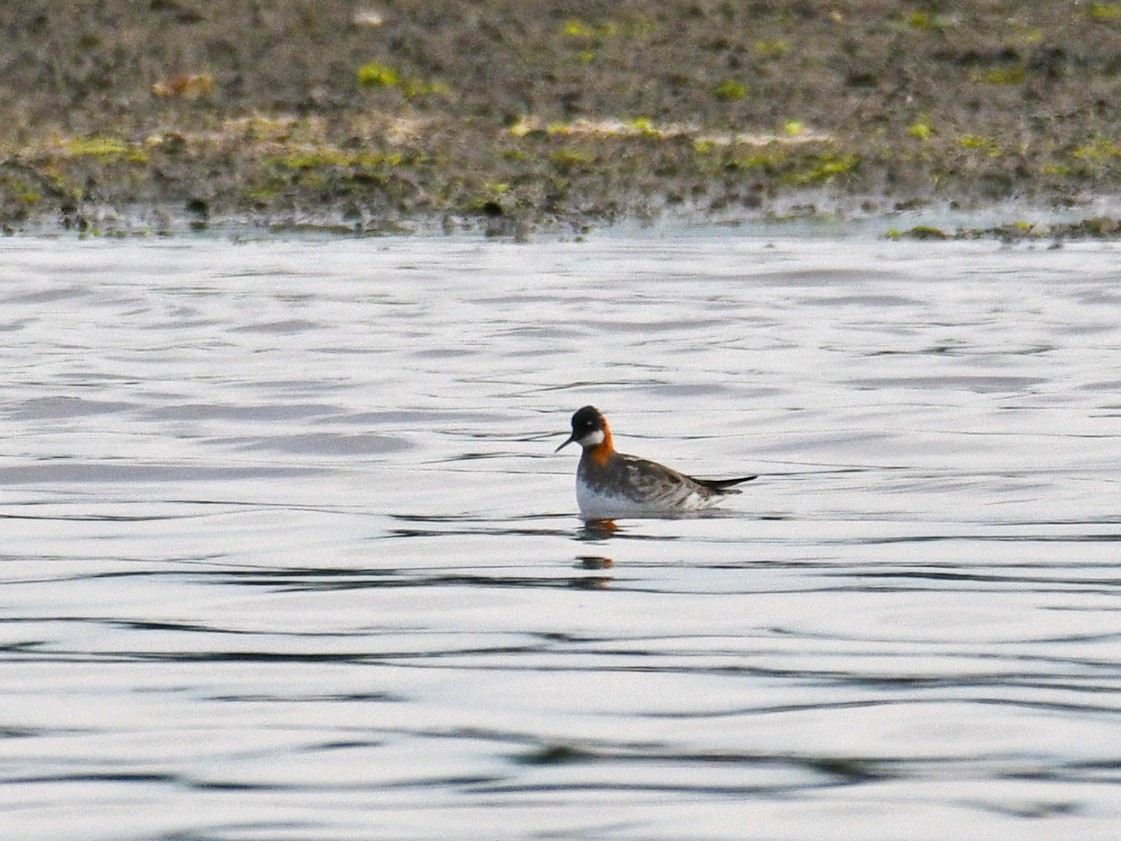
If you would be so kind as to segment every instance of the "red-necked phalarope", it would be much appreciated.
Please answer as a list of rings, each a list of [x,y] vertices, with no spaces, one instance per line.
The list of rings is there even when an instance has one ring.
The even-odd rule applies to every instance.
[[[651,461],[618,452],[614,449],[611,430],[605,417],[594,406],[585,406],[574,414],[571,421],[572,435],[558,447],[557,451],[573,442],[579,443],[583,450],[577,473],[577,501],[582,515],[589,519],[605,519],[622,516],[666,516],[690,512],[714,506],[723,496],[742,492],[732,486],[754,479],[755,475],[725,479],[700,479],[691,477]]]

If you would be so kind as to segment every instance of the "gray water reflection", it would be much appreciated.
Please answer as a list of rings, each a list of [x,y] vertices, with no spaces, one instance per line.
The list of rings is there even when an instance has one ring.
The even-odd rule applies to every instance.
[[[1121,344],[1118,248],[1088,243],[1055,251],[679,233],[524,246],[463,240],[106,243],[6,240],[0,265],[0,349],[5,365],[0,472],[0,821],[6,837],[25,839],[682,838],[1114,838],[1121,813],[1121,598],[1117,349]],[[609,413],[623,447],[706,475],[744,469],[765,474],[718,516],[583,525],[574,515],[574,456],[553,454],[573,409],[591,401]]]

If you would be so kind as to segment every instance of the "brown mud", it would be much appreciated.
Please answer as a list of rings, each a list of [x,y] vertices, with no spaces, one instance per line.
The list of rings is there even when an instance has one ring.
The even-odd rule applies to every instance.
[[[0,5],[0,114],[0,225],[6,231],[168,232],[226,224],[366,233],[468,227],[517,236],[542,227],[580,230],[625,219],[650,220],[676,215],[735,220],[881,215],[932,208],[1023,207],[981,232],[918,225],[897,235],[1120,236],[1121,222],[1098,209],[1121,192],[1121,2],[994,0],[901,3],[884,0],[694,0],[690,1],[374,0],[367,2],[148,0],[29,0]]]

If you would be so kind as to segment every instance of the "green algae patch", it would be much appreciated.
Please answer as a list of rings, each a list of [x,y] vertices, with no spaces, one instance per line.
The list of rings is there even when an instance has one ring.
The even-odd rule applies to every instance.
[[[598,155],[590,149],[563,147],[549,153],[549,159],[559,170],[568,171],[576,168],[585,169],[592,167],[598,161]]]
[[[1001,147],[993,137],[984,135],[970,134],[963,134],[957,138],[957,144],[961,149],[981,153],[988,157],[993,158],[999,157],[1002,153]]]
[[[80,157],[87,156],[105,158],[121,156],[128,152],[129,148],[124,142],[116,139],[101,137],[93,137],[91,138],[74,138],[63,142],[63,148],[67,154],[73,157]]]
[[[450,86],[438,80],[431,80],[403,74],[391,66],[379,63],[368,63],[359,67],[356,73],[356,79],[360,88],[371,89],[395,89],[408,99],[438,95],[446,95],[452,92]]]
[[[909,136],[921,140],[927,140],[934,134],[933,129],[929,123],[922,120],[913,123],[908,127],[907,132]]]
[[[657,31],[656,25],[650,17],[639,12],[630,16],[593,21],[573,16],[563,21],[560,27],[560,34],[566,40],[586,45],[595,45],[611,39],[631,40],[650,36]]]
[[[779,59],[787,55],[791,50],[791,44],[784,39],[778,38],[770,40],[757,40],[754,44],[754,51],[759,57],[770,60],[774,60]]]
[[[1092,2],[1086,8],[1086,14],[1092,19],[1096,21],[1121,23],[1121,3],[1109,2]]]
[[[1026,69],[1022,64],[1004,67],[997,67],[976,71],[972,76],[973,81],[995,85],[1021,85],[1026,81],[1027,73]]]
[[[423,162],[423,158],[409,157],[399,152],[382,153],[378,152],[345,150],[335,147],[320,147],[318,148],[297,149],[271,159],[276,164],[290,170],[310,170],[337,167],[352,167],[362,169],[383,169],[417,165]]]
[[[854,154],[835,154],[831,152],[825,152],[810,160],[806,168],[794,171],[792,183],[801,184],[830,183],[837,177],[846,175],[854,171],[859,164],[859,158]]]
[[[925,225],[917,225],[907,230],[901,231],[894,229],[889,230],[888,235],[888,239],[910,239],[923,241],[938,240],[945,240],[950,238],[952,235],[937,227]]]
[[[401,83],[401,76],[395,69],[387,65],[376,63],[368,63],[359,67],[356,74],[359,86],[368,88],[395,87]]]
[[[9,162],[0,165],[0,206],[4,207],[6,219],[3,225],[4,230],[8,230],[7,224],[24,221],[42,205],[49,195],[54,193],[52,186],[38,173],[27,167]]]
[[[74,159],[83,158],[95,158],[105,163],[122,160],[140,164],[147,163],[150,158],[143,146],[112,137],[102,136],[68,138],[60,142],[61,156]]]
[[[21,188],[12,190],[11,194],[14,200],[21,205],[30,208],[40,203],[43,199],[43,194],[39,191],[29,187],[23,186]]]
[[[906,19],[907,25],[913,29],[928,32],[942,33],[957,26],[957,20],[952,16],[924,10],[917,10],[910,13]]]
[[[309,149],[311,150],[294,151],[274,159],[278,165],[291,170],[307,170],[341,166],[350,166],[354,160],[354,156],[350,153],[335,149]]]
[[[758,147],[750,147],[745,149],[723,148],[707,144],[694,145],[694,151],[706,164],[726,173],[738,171],[768,178],[777,185],[804,187],[830,184],[853,173],[860,167],[861,159],[856,153],[829,148],[815,148],[815,144],[800,144],[782,143],[777,140]]]
[[[748,89],[746,85],[740,82],[730,79],[725,79],[713,87],[712,92],[713,97],[724,102],[734,102],[742,99],[746,97],[748,93]]]
[[[592,24],[577,18],[571,18],[563,22],[561,29],[561,33],[565,38],[585,40],[597,40],[603,38],[610,37],[615,34],[615,27],[612,23]]]
[[[1068,240],[1121,240],[1121,219],[1108,216],[1099,216],[1070,222],[1040,222],[1021,219],[985,227],[961,227],[952,231],[928,225],[917,225],[905,231],[890,227],[885,234],[886,238],[893,241],[906,240],[932,241],[998,239],[1006,243],[1027,242],[1049,242],[1055,247]]]
[[[1097,163],[1102,163],[1116,161],[1121,158],[1121,145],[1116,141],[1100,138],[1096,138],[1088,142],[1080,145],[1072,150],[1071,157],[1076,160]]]

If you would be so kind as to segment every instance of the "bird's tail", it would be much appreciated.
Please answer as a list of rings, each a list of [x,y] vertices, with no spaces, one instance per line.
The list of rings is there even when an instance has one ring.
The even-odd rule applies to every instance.
[[[718,493],[726,494],[731,493],[740,493],[733,486],[756,479],[757,475],[724,479],[694,479],[694,481],[703,486]]]

